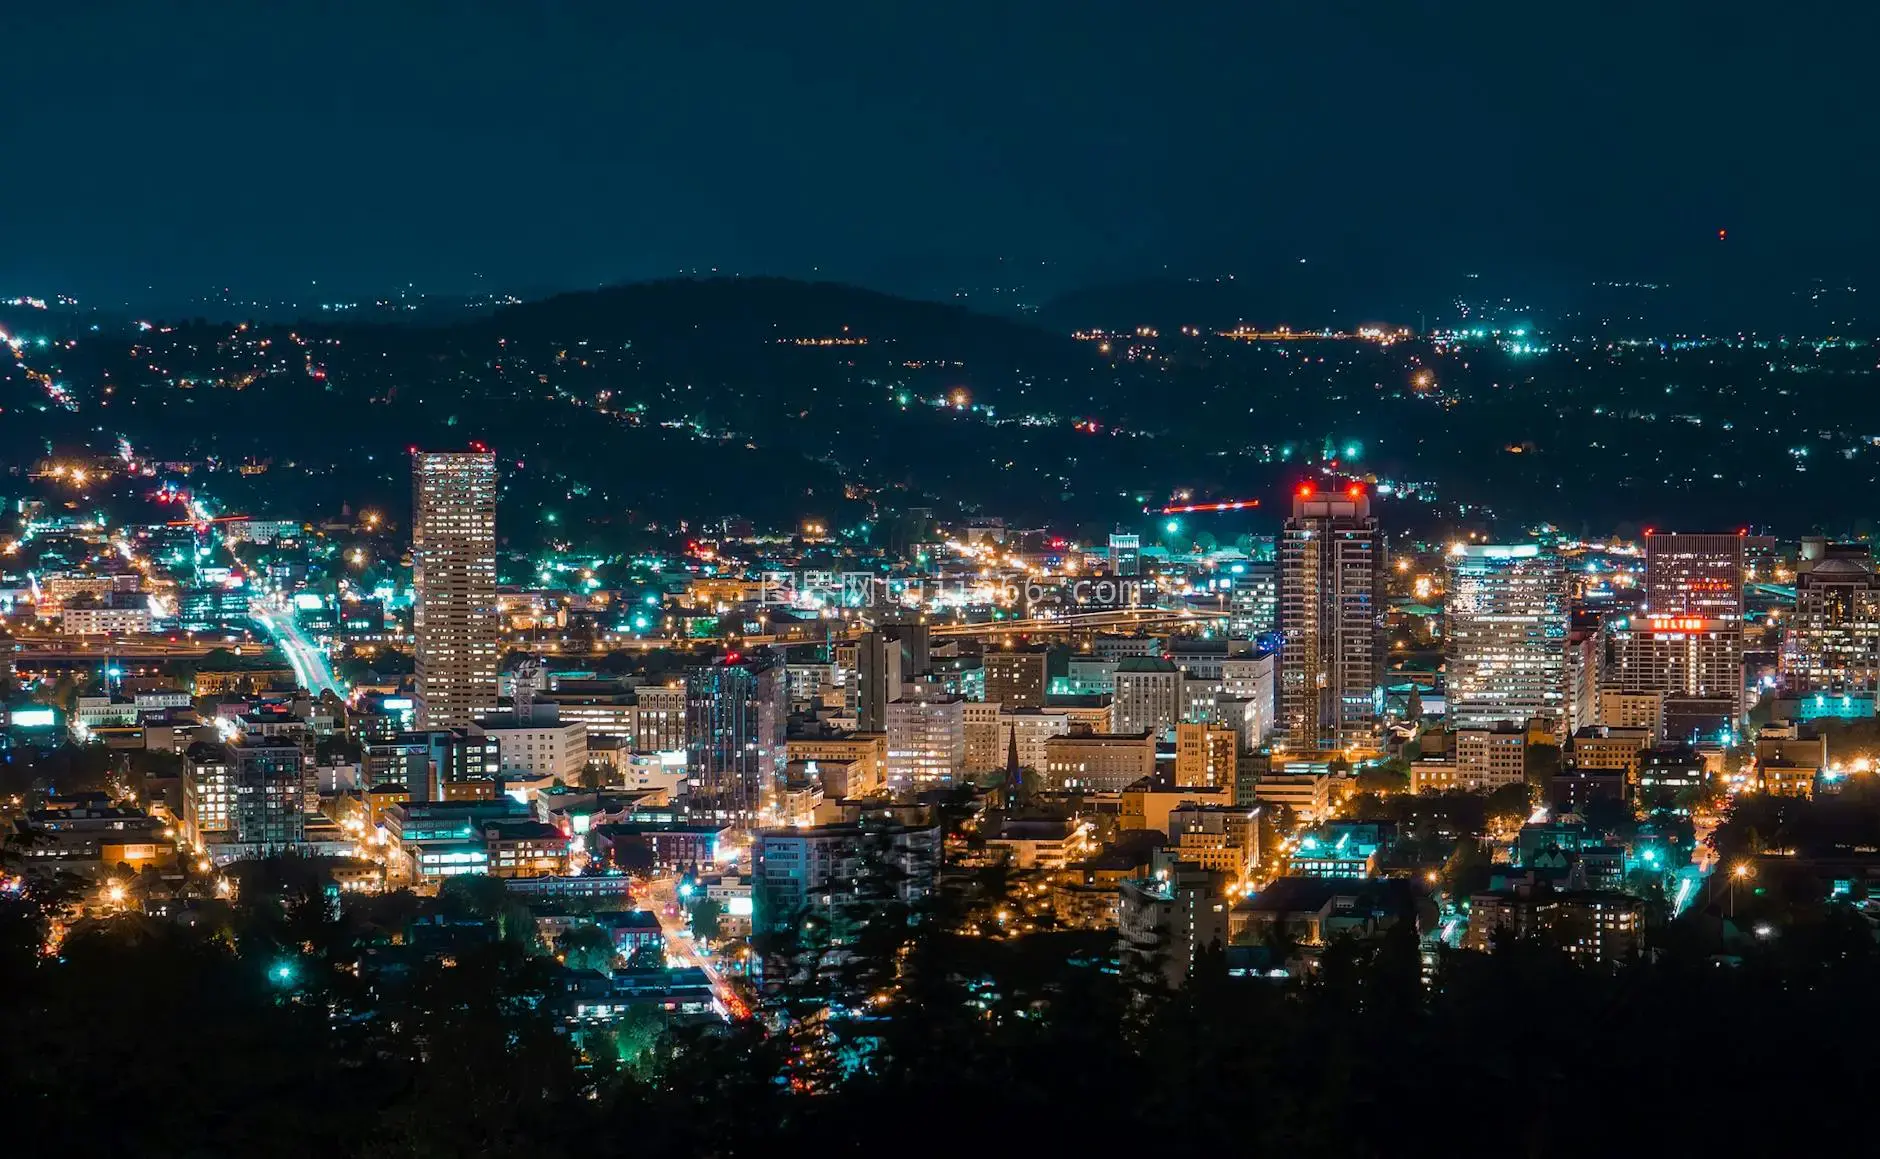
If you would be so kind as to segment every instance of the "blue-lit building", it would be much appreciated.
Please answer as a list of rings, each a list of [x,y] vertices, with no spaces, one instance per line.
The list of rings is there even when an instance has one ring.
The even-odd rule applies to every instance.
[[[787,691],[783,669],[731,662],[692,667],[685,676],[685,730],[688,783],[688,811],[694,818],[750,826],[758,823],[785,765],[785,734],[787,723]]]

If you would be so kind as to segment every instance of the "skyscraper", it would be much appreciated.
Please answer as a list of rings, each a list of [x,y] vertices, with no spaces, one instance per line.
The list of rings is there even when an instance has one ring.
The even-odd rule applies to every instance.
[[[1796,605],[1785,632],[1780,662],[1783,691],[1797,695],[1818,692],[1871,694],[1880,689],[1880,582],[1869,545],[1858,543],[1831,543],[1818,539],[1804,539],[1796,579]]]
[[[1504,722],[1523,725],[1539,717],[1558,738],[1566,734],[1567,642],[1570,615],[1567,577],[1561,559],[1534,546],[1467,545],[1451,551],[1448,561],[1444,632],[1449,718],[1455,728],[1486,728]]]
[[[1111,573],[1118,576],[1136,576],[1141,574],[1141,539],[1139,534],[1113,533],[1109,538],[1109,561]]]
[[[685,724],[688,788],[687,810],[697,818],[749,827],[759,823],[785,764],[785,734],[787,722],[787,686],[783,669],[729,661],[687,669],[685,680]]]
[[[1715,730],[1727,738],[1734,738],[1744,709],[1743,662],[1745,535],[1728,533],[1647,533],[1646,538],[1646,617],[1643,631],[1636,619],[1625,637],[1634,682],[1639,670],[1661,665],[1666,675],[1655,688],[1635,689],[1666,692],[1664,735],[1679,741]]]
[[[1732,533],[1712,534],[1646,533],[1646,611],[1654,617],[1677,616],[1740,621],[1743,613],[1744,536]]]
[[[495,522],[497,472],[493,453],[479,452],[421,452],[414,454],[412,547],[414,602],[416,710],[419,729],[464,728],[478,715],[496,709],[500,645],[496,603]]]
[[[1280,706],[1280,738],[1293,750],[1373,749],[1376,745],[1381,707],[1383,541],[1377,520],[1370,514],[1368,497],[1361,484],[1323,494],[1307,483],[1295,493],[1292,516],[1285,524],[1280,547],[1280,624],[1282,632]]]

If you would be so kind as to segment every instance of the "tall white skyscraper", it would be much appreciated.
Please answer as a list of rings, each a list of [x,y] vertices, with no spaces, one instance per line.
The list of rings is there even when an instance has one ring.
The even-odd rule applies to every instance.
[[[461,728],[496,708],[501,643],[496,602],[495,521],[497,474],[493,453],[475,452],[419,452],[414,454],[412,543],[414,603],[416,710],[419,729]]]
[[[1556,736],[1564,736],[1566,723],[1567,657],[1565,648],[1570,618],[1567,578],[1561,559],[1534,546],[1468,545],[1453,549],[1448,559],[1444,636],[1449,720],[1455,728],[1485,728],[1503,722],[1521,725],[1539,717]]]
[[[1323,493],[1306,483],[1295,493],[1292,517],[1286,522],[1280,545],[1280,739],[1292,751],[1371,750],[1377,746],[1381,712],[1384,548],[1378,521],[1370,514],[1368,497],[1361,484]]]

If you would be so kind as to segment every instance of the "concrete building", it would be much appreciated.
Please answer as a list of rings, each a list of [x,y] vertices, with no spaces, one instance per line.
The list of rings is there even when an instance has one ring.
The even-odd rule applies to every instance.
[[[416,716],[419,729],[466,727],[476,716],[496,710],[501,631],[496,601],[495,526],[497,475],[494,454],[479,452],[414,454],[412,549],[413,564]]]
[[[1506,785],[1522,783],[1525,779],[1527,730],[1519,724],[1504,724],[1491,728],[1466,728],[1457,730],[1455,767],[1459,787],[1472,791],[1492,791]]]
[[[1832,544],[1820,539],[1805,539],[1797,571],[1795,607],[1785,626],[1779,669],[1782,689],[1786,695],[1803,696],[1813,693],[1868,694],[1880,693],[1880,582],[1869,545],[1862,543]]]
[[[824,737],[792,737],[785,741],[787,763],[814,763],[820,766],[844,766],[843,791],[830,794],[834,797],[875,795],[885,787],[888,767],[888,741],[885,733],[850,732]],[[830,787],[825,780],[826,793]]]
[[[888,704],[886,714],[889,783],[892,787],[922,789],[954,784],[965,770],[966,749],[964,699],[942,692],[929,692],[919,685],[907,685],[907,695]]]
[[[982,659],[985,682],[984,700],[1002,705],[1006,710],[1043,707],[1048,688],[1048,651],[1040,647],[1014,650],[1004,649],[988,649]]]
[[[527,712],[495,713],[480,717],[472,725],[471,732],[497,740],[501,772],[505,776],[558,778],[566,785],[578,785],[588,760],[587,724],[577,720],[563,720],[558,704],[535,704]]]
[[[931,892],[942,853],[939,827],[856,823],[761,831],[755,835],[753,849],[754,930],[767,931],[787,928],[806,911],[820,915],[841,934],[852,934],[855,925],[886,901],[914,902]]]
[[[963,727],[965,738],[965,751],[964,768],[967,773],[980,773],[1003,769],[1007,755],[1003,742],[1004,730],[1000,727],[1001,706],[997,701],[967,701],[963,707]]]
[[[1337,750],[1375,751],[1378,741],[1381,712],[1384,547],[1378,521],[1371,516],[1368,496],[1361,484],[1323,494],[1304,483],[1296,495],[1280,543],[1280,741],[1298,753]]]
[[[1666,698],[1664,739],[1684,741],[1694,739],[1677,730],[1676,721],[1693,710],[1673,712],[1673,701],[1709,702],[1734,736],[1743,715],[1744,689],[1742,654],[1742,622],[1697,617],[1655,616],[1633,618],[1626,626],[1611,629],[1612,661],[1607,670],[1605,687],[1627,692],[1658,692]],[[1703,736],[1707,742],[1724,739],[1716,736]]]
[[[1231,787],[1235,782],[1237,756],[1240,745],[1240,736],[1234,729],[1203,723],[1182,722],[1176,726],[1176,754],[1175,783],[1179,786]]]
[[[1116,668],[1112,718],[1116,732],[1125,734],[1146,731],[1157,737],[1165,735],[1181,717],[1181,674],[1173,663],[1160,657],[1136,656],[1122,659]]]
[[[1559,557],[1530,545],[1464,545],[1450,551],[1445,597],[1444,643],[1448,724],[1454,728],[1483,728],[1510,721],[1521,726],[1538,719],[1555,737],[1565,738],[1567,721],[1566,645],[1570,611],[1566,572]]]
[[[1632,692],[1617,688],[1609,688],[1600,690],[1594,724],[1627,729],[1644,729],[1654,744],[1662,737],[1664,696],[1662,692]]]
[[[1069,734],[1049,737],[1045,742],[1046,756],[1044,770],[1046,784],[1054,790],[1093,793],[1116,793],[1139,781],[1153,776],[1155,768],[1155,741],[1147,730],[1133,733],[1097,734]]]
[[[1002,768],[1015,742],[1020,767],[1043,771],[1048,765],[1047,743],[1051,737],[1066,735],[1071,731],[1071,718],[1064,713],[1033,709],[1002,712],[999,717],[1000,757],[998,767]]]
[[[1151,878],[1127,880],[1121,886],[1118,916],[1119,952],[1124,973],[1137,978],[1155,979],[1172,988],[1183,986],[1201,952],[1216,947],[1224,948],[1229,940],[1227,908],[1218,873],[1196,867],[1178,865]]]

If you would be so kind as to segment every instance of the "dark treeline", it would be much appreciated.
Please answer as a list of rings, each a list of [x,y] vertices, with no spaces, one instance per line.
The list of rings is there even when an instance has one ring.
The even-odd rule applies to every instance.
[[[1008,940],[942,934],[942,921],[907,922],[856,939],[841,975],[875,992],[837,1017],[798,1017],[782,1032],[751,1025],[569,1036],[556,1013],[557,969],[494,882],[462,886],[424,904],[407,894],[349,900],[336,914],[317,891],[276,878],[245,881],[244,900],[189,925],[135,916],[75,928],[53,959],[37,953],[46,925],[30,900],[12,897],[0,909],[0,1000],[6,1007],[0,1090],[43,1153],[175,1155],[739,1155],[951,1150],[1103,1155],[1199,1146],[1298,1156],[1401,1155],[1487,1149],[1524,1156],[1700,1151],[1785,1153],[1812,1136],[1861,1138],[1871,1043],[1880,1026],[1880,954],[1860,918],[1836,909],[1719,959],[1707,939],[1715,919],[1700,914],[1668,929],[1653,959],[1606,971],[1577,968],[1553,947],[1507,941],[1493,955],[1446,953],[1429,974],[1408,927],[1378,943],[1330,947],[1316,976],[1300,983],[1230,978],[1219,955],[1207,954],[1180,992],[1143,991],[1116,973],[1102,936],[1051,934]],[[416,922],[484,932],[445,951],[411,956],[405,972],[377,967]],[[780,983],[776,1010],[815,1011],[831,979]]]

